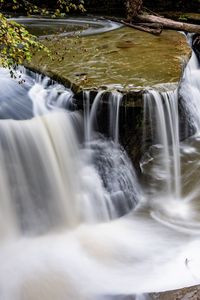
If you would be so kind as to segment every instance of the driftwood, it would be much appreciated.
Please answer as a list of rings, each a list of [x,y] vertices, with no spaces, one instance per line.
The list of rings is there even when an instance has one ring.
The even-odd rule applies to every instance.
[[[162,25],[161,25],[157,23],[149,23],[151,22],[145,23],[140,23],[136,22],[134,23],[127,19],[120,18],[114,17],[109,17],[109,20],[120,23],[126,26],[139,30],[156,35],[159,35],[162,31]]]
[[[148,27],[152,28],[161,29],[164,27],[160,24],[158,23],[137,23],[139,22],[135,23],[140,26]]]
[[[162,31],[162,29],[169,29],[179,31],[183,31],[192,33],[196,33],[200,34],[200,25],[193,24],[182,22],[176,21],[166,18],[159,16],[152,15],[146,14],[139,14],[131,21],[127,19],[112,18],[108,18],[113,21],[121,23],[129,27],[130,27],[150,33],[157,35],[159,35]]]
[[[129,27],[143,31],[156,35],[160,35],[162,31],[162,27],[161,26],[157,26],[156,28],[150,24],[149,25],[136,23],[133,24],[133,23],[126,22],[121,20],[121,23]]]
[[[162,17],[151,15],[140,14],[136,17],[138,21],[142,22],[155,23],[159,24],[163,26],[163,28],[175,30],[180,31],[184,31],[194,33],[200,33],[200,25],[186,23],[184,22],[173,21],[173,20]]]

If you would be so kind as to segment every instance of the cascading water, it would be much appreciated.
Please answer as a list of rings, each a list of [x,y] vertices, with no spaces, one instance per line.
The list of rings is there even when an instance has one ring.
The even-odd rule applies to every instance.
[[[181,194],[181,185],[180,180],[181,176],[180,171],[180,150],[179,140],[178,107],[178,102],[177,91],[166,92],[160,93],[156,91],[152,90],[147,93],[144,97],[144,108],[145,112],[144,117],[145,121],[150,120],[151,124],[147,124],[150,128],[145,130],[145,135],[151,133],[153,142],[158,145],[152,147],[150,151],[157,149],[156,158],[158,163],[153,162],[153,168],[151,171],[155,176],[160,177],[160,182],[164,181],[165,187],[162,187],[162,190],[165,194],[173,196],[180,200]],[[154,196],[156,191],[154,189]]]
[[[119,112],[120,104],[122,100],[122,96],[120,93],[116,92],[111,94],[109,99],[110,111],[110,123],[109,127],[110,131],[110,135],[115,143],[118,144],[119,140],[118,136],[119,134]]]
[[[199,248],[200,220],[198,180],[190,178],[199,172],[199,139],[197,135],[180,144],[181,166],[180,170],[177,105],[176,93],[159,94],[153,90],[145,99],[146,109],[154,119],[152,123],[159,129],[153,139],[160,147],[152,147],[142,165],[145,175],[152,180],[142,193],[129,158],[118,142],[118,129],[121,94],[112,93],[109,100],[110,106],[107,123],[111,122],[105,137],[98,132],[98,112],[103,104],[103,91],[98,93],[94,101],[90,102],[90,93],[86,92],[84,98],[84,121],[80,112],[67,111],[73,104],[73,93],[62,86],[48,80],[23,74],[24,84],[19,85],[17,81],[10,78],[7,70],[1,70],[0,120],[0,161],[1,167],[0,180],[0,300],[63,300],[126,299],[126,295],[137,294],[168,290],[196,284],[200,282],[200,263]],[[188,68],[193,71],[190,61],[185,71],[184,80],[178,92],[185,97],[185,85],[192,90],[194,86],[199,92],[199,86],[195,83],[191,86]],[[188,107],[193,124],[198,124],[199,116]],[[158,193],[157,188],[162,180],[163,184]],[[152,170],[159,170],[157,178]],[[142,295],[135,299],[143,299],[147,296]],[[157,152],[157,158],[150,152]],[[165,176],[160,179],[161,170]],[[200,72],[196,67],[196,75]],[[192,95],[194,101],[196,96]]]
[[[109,214],[112,219],[125,213],[126,213],[136,205],[140,196],[141,197],[140,189],[138,185],[136,175],[129,159],[123,148],[119,145],[118,140],[119,109],[122,98],[122,94],[115,92],[110,93],[108,101],[109,112],[108,116],[108,131],[109,139],[104,138],[101,134],[98,133],[98,111],[102,104],[102,99],[105,92],[103,91],[98,92],[92,103],[90,103],[90,91],[85,91],[83,97],[84,104],[85,138],[86,148],[90,150],[90,157],[93,164],[100,175],[105,188],[109,194],[114,207],[111,212],[109,208]]]
[[[200,117],[199,119],[200,111],[199,101],[200,95],[200,81],[199,66],[199,62],[197,57],[194,51],[192,51],[192,54],[189,62],[183,74],[183,76],[180,87],[179,93],[182,101],[183,101],[187,111],[188,117],[190,120],[191,125],[195,127],[195,129],[199,134],[200,128]],[[190,38],[189,41],[191,43]]]
[[[103,91],[98,92],[95,97],[92,104],[90,103],[91,101],[90,92],[88,91],[84,91],[83,97],[84,109],[84,119],[85,137],[85,141],[88,142],[92,140],[93,136],[97,134],[98,128],[98,124],[97,119],[98,111],[100,107],[102,104],[102,99],[105,93],[105,91],[101,90]],[[114,92],[110,92],[109,99],[108,98],[109,108],[109,113],[108,120],[109,118],[108,126],[109,128],[107,133],[112,140],[113,140],[115,144],[118,144],[119,126],[119,110],[123,95],[116,91]],[[91,109],[90,111],[90,107],[91,105]]]

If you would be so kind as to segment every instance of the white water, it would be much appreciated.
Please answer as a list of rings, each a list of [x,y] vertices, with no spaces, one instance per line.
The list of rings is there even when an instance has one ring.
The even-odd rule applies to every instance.
[[[101,109],[102,104],[102,99],[105,93],[106,92],[102,90],[97,93],[92,103],[89,102],[91,102],[90,97],[90,92],[88,91],[84,91],[83,97],[84,109],[84,122],[85,140],[86,142],[90,142],[95,136],[99,128],[98,127],[98,114]],[[108,126],[107,133],[112,140],[113,140],[116,145],[120,142],[118,141],[119,131],[119,110],[123,95],[116,91],[114,92],[110,92],[108,99],[109,114],[107,117]],[[90,111],[90,107],[91,105],[91,109]]]
[[[189,114],[191,124],[193,125],[198,133],[200,132],[200,117],[199,119],[200,111],[199,101],[200,97],[200,80],[199,63],[196,56],[194,52],[192,52],[192,55],[189,63],[187,66],[183,75],[182,83],[181,84],[180,95],[185,103],[185,107],[186,105],[188,116]]]
[[[85,91],[83,95],[84,107],[84,118],[85,144],[91,161],[100,175],[105,188],[109,194],[114,207],[111,212],[109,208],[109,214],[111,219],[123,214],[127,212],[135,206],[141,196],[141,193],[133,167],[127,155],[122,147],[118,144],[119,108],[123,95],[117,92],[110,93],[108,100],[109,113],[104,117],[106,119],[102,121],[107,123],[107,130],[106,134],[109,135],[109,139],[107,139],[98,133],[99,125],[98,115],[102,108],[102,99],[105,93],[104,91],[98,92],[91,104],[90,91]]]
[[[158,165],[154,164],[152,171],[159,176],[161,176],[161,180],[165,183],[164,193],[173,197],[180,199],[181,195],[181,187],[180,154],[179,136],[178,107],[178,102],[177,91],[166,92],[160,93],[154,90],[153,90],[144,96],[145,114],[145,121],[146,119],[150,120],[149,129],[151,131],[152,137],[160,153],[160,158],[158,162]],[[149,132],[147,133],[145,128],[145,134],[149,134]],[[157,157],[159,154],[157,152]]]
[[[159,172],[157,179],[150,171],[147,175],[153,178],[153,193],[150,185],[142,193],[133,168],[123,148],[117,143],[118,137],[119,100],[116,105],[115,113],[112,117],[116,126],[112,131],[112,135],[109,140],[96,132],[95,121],[101,96],[98,94],[93,104],[86,102],[85,141],[83,132],[84,124],[81,114],[63,110],[72,101],[73,93],[56,84],[48,86],[47,82],[26,76],[25,85],[19,85],[2,70],[0,83],[1,87],[0,106],[1,117],[7,120],[0,120],[0,162],[1,166],[0,179],[0,300],[57,300],[111,299],[114,295],[121,299],[126,295],[146,293],[173,289],[200,283],[200,234],[199,183],[198,179],[199,169],[200,142],[197,135],[180,145],[182,166],[182,173],[179,167],[177,118],[172,112],[178,113],[176,106],[172,108],[173,95],[167,94],[166,111],[162,105],[157,93],[151,92],[160,113],[157,123],[161,130],[166,132],[161,140],[168,149],[163,157],[158,150],[158,159],[164,157],[164,163],[159,170],[168,172],[164,180],[169,190],[163,189],[158,193],[155,187],[160,185]],[[192,59],[185,72],[183,85],[180,89],[180,93],[186,93],[185,84],[193,91],[188,70],[194,68]],[[198,114],[193,117],[193,123],[198,124]],[[152,156],[149,160],[156,165],[156,157]],[[172,168],[168,168],[166,160],[171,162]],[[171,135],[168,140],[167,125]],[[181,186],[183,191],[180,199]]]
[[[109,103],[110,109],[109,107],[110,113],[109,123],[110,138],[111,136],[115,143],[116,144],[120,143],[119,142],[119,114],[120,104],[122,100],[122,94],[115,92],[116,93],[111,93],[109,97]]]

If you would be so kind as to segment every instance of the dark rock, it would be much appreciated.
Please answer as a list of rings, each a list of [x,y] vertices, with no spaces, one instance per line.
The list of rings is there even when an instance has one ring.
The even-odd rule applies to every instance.
[[[145,93],[145,89],[140,91],[134,91],[122,92],[123,96],[120,107],[119,114],[119,141],[123,146],[128,154],[134,165],[136,169],[138,174],[140,174],[140,168],[139,163],[142,155],[142,151],[143,115],[143,94]],[[111,92],[105,90],[101,100],[101,104],[98,108],[97,119],[98,126],[98,130],[105,135],[109,137],[109,131],[108,133],[109,125],[109,117],[108,100]],[[83,110],[83,91],[75,95],[75,102],[78,109]],[[98,92],[97,90],[90,90],[90,104],[92,104]]]
[[[192,47],[195,52],[196,56],[198,57],[199,63],[200,65],[200,34],[194,34],[192,38]]]

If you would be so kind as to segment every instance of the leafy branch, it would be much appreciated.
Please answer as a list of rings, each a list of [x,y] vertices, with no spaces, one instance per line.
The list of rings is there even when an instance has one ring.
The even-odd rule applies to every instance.
[[[43,50],[49,55],[51,51],[39,41],[35,36],[30,34],[22,25],[8,19],[0,12],[0,65],[9,68],[14,67],[25,62],[30,62],[32,58],[34,51],[38,51]],[[77,0],[76,4],[70,0],[57,0],[55,8],[53,11],[53,17],[63,16],[71,10],[79,10],[84,11],[83,0]],[[22,6],[28,14],[39,14],[46,15],[50,14],[49,10],[44,6],[40,6],[27,0],[11,0],[12,9],[15,10],[20,9]],[[0,9],[5,5],[7,5],[4,0],[0,0]]]

